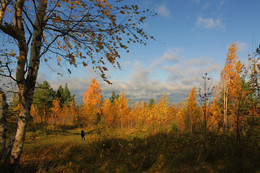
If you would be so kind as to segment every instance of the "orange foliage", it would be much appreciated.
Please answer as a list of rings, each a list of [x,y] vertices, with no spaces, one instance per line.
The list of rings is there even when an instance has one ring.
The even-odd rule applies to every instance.
[[[128,100],[125,98],[124,91],[122,91],[121,96],[117,99],[114,100],[114,103],[117,111],[115,113],[115,122],[118,124],[120,124],[120,128],[123,128],[123,126],[128,124],[128,117],[129,119],[128,114],[129,114],[127,102]]]
[[[49,120],[49,124],[58,125],[73,125],[73,122],[75,118],[76,110],[75,105],[73,101],[70,103],[70,107],[66,106],[65,106],[61,108],[60,104],[60,100],[59,98],[55,98],[52,103],[53,106],[52,107],[50,110],[51,110],[51,116]]]
[[[178,125],[179,130],[184,131],[185,129],[185,104],[184,102],[180,102],[178,109],[176,114],[175,121]]]
[[[109,99],[110,98],[108,98],[103,101],[103,105],[102,109],[105,121],[108,126],[108,127],[112,127],[114,122],[114,118],[113,113],[114,113],[113,108],[113,103],[112,105]]]
[[[37,105],[36,107],[33,103],[30,110],[30,114],[33,118],[33,122],[37,124],[38,123],[40,123],[41,117],[40,119],[39,113],[39,109],[38,111]]]
[[[226,126],[230,127],[233,126],[233,122],[234,122],[236,108],[235,108],[238,104],[239,101],[242,88],[240,76],[242,68],[242,67],[241,63],[237,60],[237,56],[236,54],[237,48],[235,43],[232,43],[228,51],[225,67],[224,68],[221,72],[221,82],[224,89],[223,91],[224,95],[223,97],[224,99],[224,124],[226,121]]]
[[[166,124],[169,114],[168,98],[164,96],[162,96],[159,101],[158,104],[156,104],[152,106],[148,120],[151,124],[153,124],[155,128],[160,128],[164,125]]]
[[[101,115],[101,108],[102,110],[101,103],[101,91],[98,83],[96,79],[94,78],[93,78],[90,84],[88,89],[86,89],[86,93],[84,95],[83,93],[84,110],[87,117],[88,115],[91,121],[92,119],[92,121],[97,119],[97,114]]]
[[[199,115],[200,115],[198,111],[199,111],[196,99],[196,92],[195,87],[193,87],[190,93],[188,98],[187,99],[185,107],[185,123],[186,129],[187,131],[191,132],[195,129],[194,128],[198,129],[200,125],[200,119]]]

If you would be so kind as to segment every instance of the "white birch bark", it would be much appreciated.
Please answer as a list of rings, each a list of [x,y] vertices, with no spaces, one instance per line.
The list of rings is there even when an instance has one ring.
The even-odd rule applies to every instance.
[[[224,132],[226,133],[228,125],[227,121],[227,117],[228,103],[228,91],[226,87],[224,87],[224,97],[223,95],[224,99],[224,109],[223,124]]]
[[[30,114],[30,108],[32,103],[34,91],[40,62],[40,52],[42,36],[44,27],[43,24],[45,13],[46,15],[47,1],[45,0],[40,0],[38,6],[35,21],[33,34],[33,38],[30,51],[30,57],[29,70],[27,76],[27,78],[23,80],[25,82],[21,82],[18,78],[22,79],[23,77],[21,73],[17,69],[17,75],[19,90],[20,103],[21,103],[20,107],[20,111],[17,124],[17,129],[11,151],[10,160],[10,165],[16,165],[19,160],[22,153],[25,138],[26,130]],[[22,70],[23,66],[21,69]]]

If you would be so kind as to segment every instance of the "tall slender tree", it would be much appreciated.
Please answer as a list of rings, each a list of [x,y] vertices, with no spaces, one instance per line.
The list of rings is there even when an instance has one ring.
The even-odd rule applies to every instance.
[[[58,119],[60,115],[61,109],[60,105],[60,101],[59,98],[55,98],[52,102],[52,108],[50,109],[51,111],[51,123],[55,125],[56,125]]]
[[[64,104],[68,106],[69,106],[71,101],[74,100],[74,96],[71,96],[70,90],[69,89],[67,84],[66,82],[64,89],[64,91],[63,96],[65,101]]]
[[[185,118],[186,130],[192,133],[195,127],[198,126],[199,122],[198,111],[198,107],[196,99],[196,92],[195,87],[193,87],[187,99],[185,107]]]
[[[223,104],[224,108],[223,123],[224,131],[226,131],[228,127],[229,122],[228,121],[228,112],[230,105],[232,101],[233,100],[229,100],[235,97],[234,96],[237,92],[239,86],[240,88],[240,85],[238,84],[240,80],[239,75],[239,67],[237,66],[241,66],[238,62],[236,53],[237,49],[236,44],[234,43],[232,43],[229,48],[228,51],[226,62],[224,68],[221,72],[221,81],[223,88],[223,99],[224,103]]]
[[[49,115],[50,109],[52,106],[52,102],[54,98],[54,90],[53,90],[48,82],[46,80],[41,83],[37,83],[37,85],[35,91],[33,100],[33,104],[36,105],[39,111],[41,117],[44,121],[46,124],[48,113]]]
[[[73,100],[74,102],[75,95],[71,95],[71,93],[68,87],[67,83],[66,82],[64,89],[63,88],[61,84],[55,94],[55,97],[59,98],[60,102],[60,106],[70,106],[70,104]]]
[[[83,94],[84,109],[87,117],[88,115],[89,117],[93,122],[97,123],[100,121],[100,117],[102,112],[101,97],[101,90],[97,81],[94,77],[89,85],[89,88],[87,89],[85,94]]]

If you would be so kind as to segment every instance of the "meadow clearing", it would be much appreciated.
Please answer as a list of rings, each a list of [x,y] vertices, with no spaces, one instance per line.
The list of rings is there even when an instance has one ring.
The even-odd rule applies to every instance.
[[[86,133],[86,140],[81,140],[80,133],[81,128],[71,129],[61,128],[38,130],[34,127],[29,130],[25,142],[23,154],[21,158],[21,170],[24,172],[101,172],[259,172],[260,168],[259,162],[260,156],[259,148],[248,148],[238,155],[235,151],[234,137],[213,133],[208,134],[207,141],[200,133],[190,134],[168,131],[161,132],[157,131],[150,132],[149,130],[133,130],[127,129],[123,130],[117,129],[104,129],[101,131],[97,129],[84,129]]]

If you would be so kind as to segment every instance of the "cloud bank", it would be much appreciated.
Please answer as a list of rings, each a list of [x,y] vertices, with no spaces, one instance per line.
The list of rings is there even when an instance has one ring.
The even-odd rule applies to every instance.
[[[110,79],[113,84],[109,85],[103,81],[99,79],[100,86],[102,90],[102,94],[104,98],[111,97],[112,90],[118,93],[124,92],[127,98],[132,98],[134,101],[141,100],[149,101],[149,99],[156,99],[163,95],[167,95],[170,103],[181,101],[187,97],[191,89],[195,86],[199,87],[202,86],[202,75],[205,73],[209,73],[214,78],[221,68],[212,58],[206,56],[197,58],[186,58],[181,48],[168,48],[163,54],[148,65],[144,65],[139,61],[127,62],[132,64],[127,66],[132,68],[130,73],[126,75],[124,80],[116,80]],[[58,77],[58,78],[49,82],[54,89],[57,89],[59,85],[67,83],[72,93],[76,94],[76,101],[81,104],[82,100],[82,96],[88,87],[90,82],[93,77],[100,79],[97,74],[90,72],[86,73],[91,75],[79,77],[62,78]],[[43,80],[41,77],[39,79]]]

